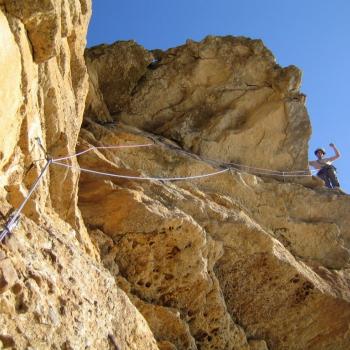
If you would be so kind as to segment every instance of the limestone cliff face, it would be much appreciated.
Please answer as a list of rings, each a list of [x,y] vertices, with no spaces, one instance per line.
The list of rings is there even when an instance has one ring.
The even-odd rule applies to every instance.
[[[25,192],[20,183],[30,184],[38,174],[38,169],[42,164],[36,162],[30,167],[34,160],[43,159],[45,155],[37,142],[38,137],[51,156],[57,157],[74,151],[82,119],[88,85],[85,62],[83,56],[86,32],[91,10],[91,2],[84,0],[66,1],[50,0],[39,2],[2,0],[0,10],[3,45],[6,49],[1,53],[1,85],[1,120],[3,124],[1,139],[2,145],[1,169],[6,173],[2,180],[4,185],[8,186],[8,193],[3,194],[13,204],[17,204]],[[57,169],[51,168],[52,181],[45,185],[48,189],[38,198],[36,207],[32,204],[30,211],[38,214],[44,206],[52,206],[57,213],[76,227],[80,225],[76,208],[76,195],[74,186],[77,181],[77,175]],[[24,174],[29,169],[28,173]]]
[[[96,150],[79,158],[81,167],[124,175],[173,177],[189,176],[214,172],[220,164],[241,163],[241,169],[195,181],[160,182],[156,181],[134,181],[81,174],[79,192],[79,206],[94,242],[99,248],[101,259],[147,320],[157,340],[170,342],[175,349],[347,349],[350,345],[348,325],[350,319],[349,288],[349,197],[324,189],[316,179],[293,178],[287,182],[243,172],[245,165],[276,170],[305,170],[307,166],[307,144],[310,133],[309,120],[304,106],[305,98],[299,91],[301,72],[295,67],[279,68],[271,54],[260,41],[229,37],[209,37],[198,43],[190,41],[183,46],[163,52],[157,50],[150,53],[130,41],[89,49],[86,54],[92,92],[87,105],[85,125],[81,132],[81,150],[102,145],[155,143],[151,147],[136,149]],[[167,314],[178,322],[170,322]],[[176,326],[180,320],[186,327]]]
[[[157,349],[156,342],[145,320],[126,296],[116,285],[113,277],[100,265],[77,206],[78,173],[52,166],[25,208],[21,222],[13,234],[0,249],[0,349],[107,349],[115,344],[132,349]],[[0,210],[2,215],[9,215],[12,208],[17,208],[45,164],[45,153],[36,140],[40,138],[42,145],[53,158],[74,153],[82,121],[88,87],[88,77],[83,53],[85,48],[87,27],[91,12],[91,0],[52,0],[34,1],[0,0],[0,34],[1,40],[0,63]],[[1,218],[1,229],[6,220]]]
[[[179,181],[171,184],[155,181],[132,182],[121,179],[95,177],[87,174],[81,176],[79,203],[83,216],[95,243],[99,248],[102,261],[115,277],[119,284],[139,308],[149,323],[156,339],[171,342],[177,349],[347,349],[350,341],[347,325],[350,317],[348,284],[349,240],[348,228],[349,220],[347,213],[350,203],[349,197],[322,189],[311,189],[299,184],[287,183],[264,179],[248,174],[233,172],[195,181]],[[126,175],[186,176],[213,172],[215,168],[171,143],[158,142],[150,148],[94,152],[80,157],[81,167]],[[120,124],[105,126],[89,121],[82,132],[82,150],[92,145],[147,143],[152,135]],[[163,315],[167,312],[177,321],[173,323]],[[176,326],[180,320],[189,326]],[[191,336],[195,345],[188,346]]]
[[[117,115],[117,119],[145,130],[161,134],[177,142],[186,149],[200,155],[228,162],[237,162],[271,169],[286,170],[305,169],[307,165],[307,143],[310,133],[310,124],[304,104],[305,96],[300,93],[301,73],[295,66],[283,68],[277,65],[270,51],[265,48],[261,41],[244,38],[224,37],[208,37],[200,43],[189,41],[186,45],[164,52],[154,51],[152,56],[133,43],[117,43],[108,48],[102,47],[93,48],[87,52],[87,57],[90,75],[99,77],[100,89],[110,113]],[[105,117],[97,114],[101,120]]]
[[[163,52],[159,50],[149,52],[134,42],[118,42],[89,49],[84,56],[86,30],[91,12],[91,2],[86,0],[64,0],[26,1],[0,0],[0,31],[4,49],[0,50],[0,116],[2,125],[0,143],[1,214],[6,215],[21,202],[45,163],[45,155],[35,138],[40,138],[44,148],[55,158],[94,148],[78,157],[63,161],[70,169],[54,163],[26,207],[19,226],[0,248],[0,348],[27,349],[235,349],[239,350],[294,349],[348,349],[350,345],[349,219],[350,197],[322,188],[320,181],[293,177],[287,181],[262,175],[258,170],[245,172],[247,166],[285,171],[307,169],[307,145],[311,128],[300,89],[301,73],[295,66],[283,68],[277,65],[271,53],[260,41],[233,37],[211,37]],[[241,165],[214,176],[184,181],[139,180],[95,175],[79,171],[79,167],[133,177],[181,177],[212,173],[227,167],[229,162]],[[129,145],[149,144],[141,148],[99,149],[104,145]]]

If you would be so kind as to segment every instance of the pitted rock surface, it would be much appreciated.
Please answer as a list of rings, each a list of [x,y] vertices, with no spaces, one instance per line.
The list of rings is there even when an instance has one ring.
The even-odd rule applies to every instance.
[[[162,135],[179,143],[183,148],[209,158],[276,170],[302,170],[307,168],[307,144],[311,130],[307,112],[304,105],[305,97],[299,90],[301,82],[301,71],[294,66],[283,68],[277,65],[273,56],[260,40],[229,36],[227,37],[208,37],[200,42],[189,41],[184,45],[164,52],[152,51],[154,59],[151,63],[150,53],[143,51],[133,43],[117,43],[109,47],[99,47],[88,50],[86,54],[90,74],[98,77],[101,86],[100,90],[114,119]],[[124,60],[128,62],[120,69],[120,62]],[[116,63],[111,69],[111,59]],[[118,109],[112,106],[119,102]]]
[[[199,42],[189,40],[182,46],[164,51],[149,51],[132,41],[118,42],[85,50],[87,26],[91,15],[91,2],[87,0],[63,0],[28,1],[0,0],[0,32],[3,43],[0,53],[0,220],[1,228],[25,198],[48,158],[70,157],[60,164],[52,164],[21,214],[20,223],[0,246],[0,348],[27,349],[250,350],[345,350],[350,348],[350,273],[349,196],[323,188],[321,180],[311,178],[267,176],[263,171],[251,171],[245,166],[282,171],[307,170],[307,145],[311,131],[304,96],[300,91],[301,71],[294,66],[280,67],[262,41],[239,37],[208,37]],[[225,169],[232,163],[240,165],[215,176],[192,180],[165,181],[158,178],[195,176]],[[98,146],[150,144],[141,148],[102,149]],[[93,175],[83,169],[113,173],[125,178]],[[128,179],[124,176],[155,177],[151,180]],[[78,157],[73,153],[89,150]]]

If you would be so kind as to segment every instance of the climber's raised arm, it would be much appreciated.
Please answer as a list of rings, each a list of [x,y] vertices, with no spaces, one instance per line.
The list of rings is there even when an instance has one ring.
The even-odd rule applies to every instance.
[[[340,157],[340,153],[336,146],[334,145],[336,144],[330,143],[329,145],[334,151],[335,155],[331,157],[324,158],[325,161],[333,161],[339,158]]]

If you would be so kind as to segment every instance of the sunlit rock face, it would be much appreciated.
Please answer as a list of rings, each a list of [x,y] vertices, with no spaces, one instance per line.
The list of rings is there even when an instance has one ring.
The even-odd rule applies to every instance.
[[[1,34],[3,45],[0,58],[1,62],[1,107],[0,111],[2,137],[0,143],[1,161],[0,165],[3,172],[1,179],[2,184],[8,187],[8,192],[3,194],[11,204],[17,205],[25,194],[25,186],[29,186],[38,174],[44,163],[36,161],[45,158],[45,154],[38,142],[38,138],[50,155],[54,157],[74,152],[75,147],[82,120],[88,88],[87,72],[83,55],[86,43],[86,33],[91,11],[91,1],[66,0],[68,1],[48,0],[39,2],[5,0],[1,2],[0,12]],[[76,191],[74,187],[78,176],[69,172],[51,168],[51,182],[44,185],[45,190],[37,192],[37,204],[31,203],[27,208],[27,212],[38,216],[45,206],[52,206],[62,219],[69,221],[76,228],[83,226],[76,209]]]
[[[109,349],[114,346],[124,349],[158,349],[154,336],[145,320],[126,295],[116,284],[109,271],[103,268],[89,237],[77,206],[78,172],[72,172],[67,169],[51,166],[25,207],[19,225],[0,246],[0,349]],[[45,164],[46,151],[51,158],[74,154],[82,120],[88,88],[88,77],[83,53],[86,45],[86,33],[91,11],[91,0],[44,0],[40,1],[12,0],[0,0],[0,7],[0,170],[0,224],[2,229],[6,220],[3,216],[10,215],[12,210],[18,208]],[[71,163],[77,165],[77,161],[71,158]]]
[[[93,176],[83,172],[80,180],[79,205],[92,238],[99,250],[102,261],[147,320],[158,342],[166,341],[181,349],[329,349],[346,349],[349,345],[347,326],[350,316],[348,284],[349,240],[347,211],[350,204],[350,197],[321,189],[311,189],[295,183],[286,183],[232,171],[215,176],[193,181],[131,181],[121,178]],[[153,137],[157,142],[148,147],[95,150],[80,157],[79,163],[83,168],[97,170],[123,176],[141,176],[182,177],[211,173],[217,169],[204,160],[191,154],[164,138],[160,141],[152,134],[120,124],[101,125],[90,120],[81,131],[81,151],[93,146],[113,145],[149,144]]]
[[[116,343],[120,348],[154,350],[158,349],[156,342],[145,320],[131,302],[125,293],[118,288],[113,277],[100,263],[87,254],[83,246],[79,244],[74,231],[70,226],[52,215],[44,215],[40,226],[27,219],[23,219],[21,226],[14,235],[0,251],[0,347],[6,349],[45,349],[49,348],[66,349],[109,349]]]
[[[171,182],[154,180],[138,181],[115,177],[100,177],[82,172],[79,191],[79,207],[104,264],[148,321],[161,349],[346,349],[349,345],[348,323],[350,319],[348,269],[350,256],[347,212],[350,204],[348,196],[323,189],[318,180],[294,178],[284,180],[231,170],[219,175],[202,179]],[[144,148],[97,149],[78,158],[81,167],[127,176],[183,177],[213,173],[230,162],[275,170],[305,170],[307,166],[307,144],[310,133],[310,124],[304,104],[306,97],[299,92],[301,73],[295,66],[281,68],[260,41],[229,37],[209,37],[198,43],[189,41],[183,46],[165,51],[146,51],[131,41],[89,49],[86,54],[90,80],[90,97],[79,150],[85,150],[92,146],[113,145],[153,144]]]
[[[8,161],[13,151],[19,136],[19,131],[21,122],[21,118],[17,112],[22,102],[22,95],[20,86],[21,80],[21,60],[19,50],[6,18],[2,12],[0,14],[0,31],[2,39],[2,45],[6,48],[0,51],[0,79],[2,87],[0,94],[0,112],[2,124],[0,139],[0,147],[1,151],[0,156],[1,167]]]
[[[284,179],[243,172],[243,165],[282,171],[306,169],[310,125],[300,88],[301,73],[295,66],[281,68],[261,41],[238,37],[208,37],[200,42],[189,41],[183,46],[165,51],[148,51],[133,41],[98,46],[85,51],[86,32],[91,12],[91,1],[65,0],[24,1],[0,0],[0,31],[2,42],[0,65],[0,213],[6,216],[21,203],[49,157],[64,157],[93,147],[89,152],[61,161],[72,168],[52,164],[25,208],[18,226],[0,247],[0,348],[27,349],[90,349],[185,350],[350,349],[349,264],[349,196],[322,188],[320,180],[294,178]],[[84,169],[107,172],[118,176],[99,176],[86,173]],[[240,164],[240,169],[225,170],[229,162]],[[100,149],[104,145],[124,146],[118,149]],[[193,179],[196,175],[210,175],[213,171],[220,174]],[[0,217],[1,228],[7,219]],[[137,144],[145,147],[125,148]],[[169,176],[178,181],[166,181]]]
[[[148,52],[131,42],[115,44],[109,47],[98,47],[88,50],[86,55],[90,74],[99,77],[101,91],[110,113],[114,115],[114,119],[164,136],[177,142],[186,149],[209,158],[280,170],[298,170],[307,168],[307,144],[310,134],[310,124],[304,104],[305,96],[300,93],[301,71],[294,66],[283,68],[277,65],[273,56],[260,40],[253,40],[241,37],[208,37],[200,42],[188,41],[185,45],[163,52],[159,50],[153,51],[153,61]]]

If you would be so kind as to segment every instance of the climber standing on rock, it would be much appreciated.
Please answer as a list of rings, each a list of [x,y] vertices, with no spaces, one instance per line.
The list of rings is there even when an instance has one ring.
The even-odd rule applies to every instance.
[[[317,160],[309,162],[309,165],[319,170],[317,176],[321,178],[325,183],[326,187],[331,188],[339,188],[339,183],[336,174],[336,168],[332,164],[332,162],[339,158],[340,154],[338,150],[334,144],[330,142],[329,146],[334,150],[335,155],[332,157],[324,158],[326,153],[323,148],[319,148],[314,151],[317,158]]]

